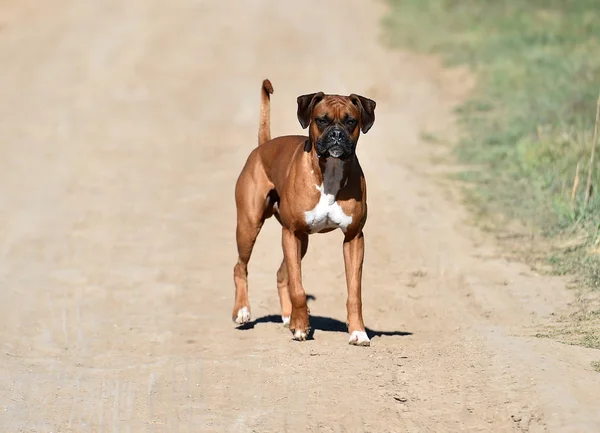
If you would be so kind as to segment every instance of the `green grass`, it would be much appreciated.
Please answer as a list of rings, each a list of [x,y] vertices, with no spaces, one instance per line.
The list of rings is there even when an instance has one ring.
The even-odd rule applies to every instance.
[[[600,361],[595,361],[590,364],[595,371],[600,373]]]
[[[555,249],[547,258],[556,273],[576,275],[589,287],[600,288],[600,168],[597,163],[593,178],[594,193],[586,208],[583,204],[598,95],[600,91],[600,5],[597,0],[461,0],[388,0],[392,9],[384,21],[391,44],[440,55],[449,65],[467,65],[477,76],[477,87],[471,99],[456,109],[463,134],[457,148],[458,160],[478,168],[461,174],[462,179],[475,185],[468,193],[480,212],[490,215],[500,213],[505,217],[523,221],[551,239],[580,239],[567,248]],[[578,163],[580,184],[573,203],[570,198]]]

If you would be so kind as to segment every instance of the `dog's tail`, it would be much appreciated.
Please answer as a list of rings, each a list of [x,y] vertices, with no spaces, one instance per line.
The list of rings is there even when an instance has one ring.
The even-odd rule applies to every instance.
[[[268,79],[262,81],[261,94],[260,117],[259,125],[258,138],[258,142],[259,146],[267,141],[271,140],[270,121],[270,96],[273,92],[273,87],[271,83]]]

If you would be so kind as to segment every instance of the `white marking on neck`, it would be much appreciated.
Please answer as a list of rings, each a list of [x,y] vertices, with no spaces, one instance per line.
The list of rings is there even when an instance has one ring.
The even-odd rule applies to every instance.
[[[323,182],[320,186],[314,185],[320,192],[320,197],[318,203],[312,210],[305,212],[305,218],[311,233],[315,233],[328,228],[340,228],[344,233],[352,222],[352,216],[345,215],[341,207],[336,201],[337,194],[342,187],[341,183],[343,177],[344,163],[338,159],[328,158],[325,164],[325,168],[323,172]]]

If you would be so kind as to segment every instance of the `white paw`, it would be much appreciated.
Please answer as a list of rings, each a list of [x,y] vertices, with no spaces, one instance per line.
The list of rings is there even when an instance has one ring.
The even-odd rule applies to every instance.
[[[250,312],[248,308],[249,307],[244,307],[239,310],[238,311],[235,321],[238,324],[244,324],[250,321]]]
[[[290,316],[282,316],[282,319],[283,325],[285,328],[289,328],[290,318]]]
[[[305,341],[307,338],[307,332],[301,330],[297,330],[294,332],[293,339],[294,340],[301,341]]]
[[[364,346],[370,346],[370,340],[367,335],[366,332],[362,331],[353,331],[349,339],[349,344],[351,345]]]

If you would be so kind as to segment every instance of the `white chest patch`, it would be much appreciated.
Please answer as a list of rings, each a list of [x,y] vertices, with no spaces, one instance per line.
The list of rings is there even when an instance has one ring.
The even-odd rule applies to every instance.
[[[336,196],[341,186],[340,184],[343,176],[343,163],[339,160],[330,158],[327,162],[323,175],[323,184],[314,186],[320,191],[320,197],[318,203],[312,210],[305,212],[306,222],[312,234],[328,228],[340,228],[344,233],[352,222],[352,216],[346,215],[343,211],[341,207],[336,201]]]

